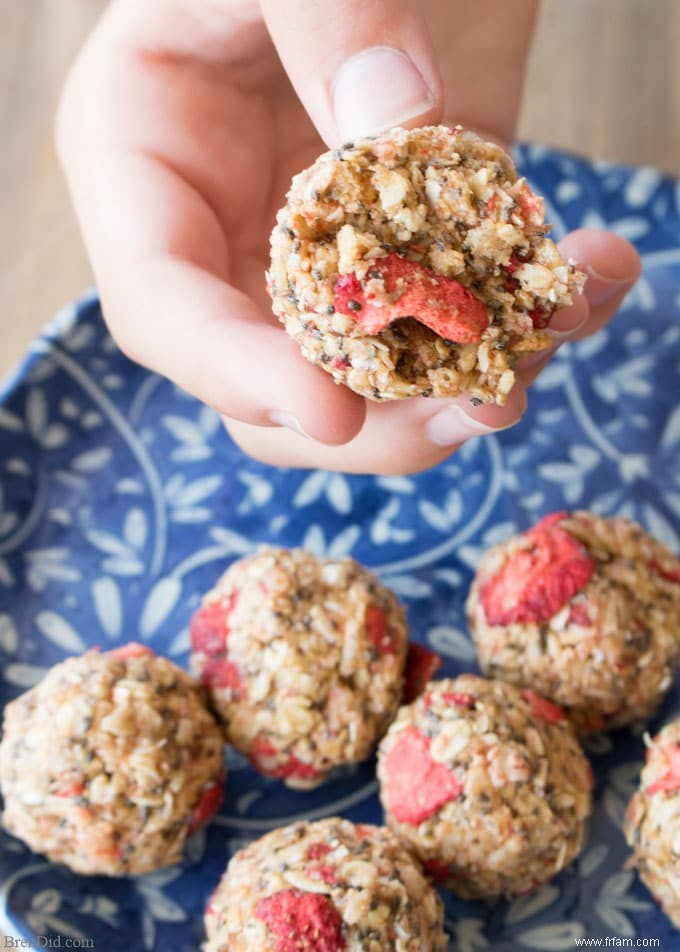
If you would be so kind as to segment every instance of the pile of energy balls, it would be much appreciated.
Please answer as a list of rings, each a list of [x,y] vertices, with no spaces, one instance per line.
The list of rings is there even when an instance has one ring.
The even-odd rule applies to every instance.
[[[0,762],[5,828],[38,852],[83,874],[138,875],[180,861],[187,838],[211,819],[223,800],[225,740],[244,755],[255,770],[301,790],[325,783],[337,768],[363,761],[375,751],[385,826],[361,825],[336,817],[276,829],[233,856],[206,909],[207,952],[390,952],[443,952],[448,947],[442,902],[432,883],[467,898],[523,895],[549,880],[573,860],[583,846],[592,804],[592,772],[577,737],[652,717],[671,686],[680,657],[680,560],[633,522],[579,511],[553,513],[483,556],[467,598],[467,613],[482,675],[433,680],[440,658],[410,640],[404,608],[372,572],[348,558],[323,559],[301,550],[265,548],[229,566],[191,621],[191,676],[140,643],[68,659],[6,708]],[[581,287],[582,277],[547,238],[542,205],[501,150],[458,128],[432,127],[360,140],[323,156],[295,179],[274,230],[268,283],[275,311],[306,356],[358,393],[375,400],[469,392],[477,400],[505,402],[521,355],[550,346],[549,319]],[[680,923],[680,720],[648,740],[648,760],[626,814],[625,833],[640,873],[677,927]]]

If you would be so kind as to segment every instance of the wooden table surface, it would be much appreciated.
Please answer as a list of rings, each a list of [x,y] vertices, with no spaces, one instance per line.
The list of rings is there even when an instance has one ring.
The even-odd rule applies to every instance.
[[[54,153],[52,138],[53,114],[64,74],[75,52],[106,3],[101,0],[0,0],[0,279],[0,376],[15,362],[29,340],[53,312],[93,282]],[[519,134],[522,138],[563,147],[595,157],[631,163],[651,164],[680,175],[680,0],[545,0],[530,62]]]

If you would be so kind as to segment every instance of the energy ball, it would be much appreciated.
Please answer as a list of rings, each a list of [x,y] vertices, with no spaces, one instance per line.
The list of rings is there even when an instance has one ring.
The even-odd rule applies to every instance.
[[[219,726],[209,711],[201,689],[187,673],[142,645],[132,644],[104,654],[94,650],[54,666],[39,684],[7,705],[0,754],[0,784],[5,804],[2,820],[5,828],[35,850],[81,874],[118,876],[148,873],[181,860],[186,838],[214,814],[222,802],[224,777],[224,744]]]
[[[680,654],[680,561],[639,526],[623,517],[602,517],[586,511],[551,513],[526,532],[490,549],[482,558],[467,601],[467,611],[480,666],[486,674],[529,687],[565,707],[578,733],[612,729],[652,715],[671,685]]]
[[[234,856],[207,907],[205,920],[208,939],[204,952],[384,952],[444,952],[448,948],[442,902],[410,854],[385,827],[356,825],[344,819],[332,818],[312,823],[298,823],[269,833]]]
[[[215,707],[223,718],[227,740],[247,757],[256,769],[295,788],[311,788],[321,783],[332,768],[361,761],[369,756],[395,714],[400,701],[407,642],[405,614],[397,599],[372,573],[349,558],[323,559],[300,549],[267,548],[231,565],[213,590],[209,592],[191,624],[192,668],[209,691]]]
[[[376,401],[418,396],[452,397],[468,390],[474,400],[503,404],[515,381],[514,366],[519,356],[551,346],[547,328],[555,309],[572,303],[572,293],[582,286],[583,278],[548,239],[542,198],[533,194],[505,151],[467,131],[439,126],[409,130],[396,128],[376,138],[362,138],[320,156],[309,168],[295,176],[271,237],[271,265],[267,280],[274,311],[307,358],[359,394]]]
[[[378,770],[381,797],[388,825],[421,861],[427,873],[451,891],[464,898],[509,897],[530,891],[559,873],[580,852],[591,807],[592,773],[562,709],[529,690],[524,691],[505,683],[469,674],[430,683],[422,697],[402,708],[379,747]]]
[[[639,790],[633,795],[627,809],[624,822],[624,831],[627,841],[633,850],[631,862],[637,869],[640,876],[676,927],[680,929],[680,718],[665,726],[649,744],[646,764],[642,771]]]

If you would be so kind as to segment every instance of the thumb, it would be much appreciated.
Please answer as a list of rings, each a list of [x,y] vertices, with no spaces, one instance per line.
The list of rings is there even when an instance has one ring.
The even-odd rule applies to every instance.
[[[261,0],[262,11],[273,41],[296,92],[327,145],[335,146],[360,135],[374,134],[393,126],[413,126],[439,122],[442,111],[442,86],[426,22],[417,4],[404,0],[339,0],[333,3],[311,3],[307,0]]]

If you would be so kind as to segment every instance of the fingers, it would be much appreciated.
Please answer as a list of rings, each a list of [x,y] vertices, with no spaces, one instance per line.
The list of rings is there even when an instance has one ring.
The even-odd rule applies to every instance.
[[[612,319],[640,274],[641,266],[640,258],[634,247],[626,240],[606,231],[598,229],[579,229],[566,236],[559,244],[560,251],[565,258],[571,257],[576,259],[580,268],[587,276],[583,294],[576,296],[574,305],[557,313],[551,323],[550,330],[556,340],[552,350],[542,352],[522,361],[518,368],[518,376],[526,388],[534,381],[562,343],[579,340],[595,334]]]
[[[220,412],[261,427],[282,426],[304,433],[322,443],[342,443],[352,438],[364,423],[365,401],[344,388],[337,387],[330,376],[304,360],[293,342],[281,328],[266,321],[248,297],[209,273],[182,260],[162,256],[135,263],[123,279],[99,281],[104,312],[111,315],[112,330],[120,345],[136,360],[157,370]]]
[[[600,229],[579,229],[566,236],[559,244],[560,251],[566,257],[574,257],[587,277],[584,294],[589,306],[589,316],[586,322],[572,333],[572,339],[580,339],[594,334],[612,318],[642,271],[640,256],[632,245],[621,237]]]
[[[337,145],[359,135],[376,133],[395,125],[420,125],[438,122],[442,111],[441,82],[421,4],[407,0],[337,0],[333,3],[311,3],[307,0],[260,0],[264,16],[282,61],[299,97],[323,138],[330,145]]]
[[[236,442],[246,453],[270,465],[290,467],[321,468],[346,472],[399,475],[417,472],[432,467],[449,457],[461,444],[469,439],[499,431],[517,423],[526,409],[525,389],[520,385],[514,388],[505,407],[489,406],[473,407],[465,394],[454,401],[435,400],[419,398],[380,405],[369,405],[365,424],[360,433],[343,447],[323,446],[282,430],[249,426],[226,419],[225,424]]]
[[[258,426],[286,425],[304,431],[320,442],[341,443],[352,438],[364,422],[364,400],[349,391],[336,386],[331,377],[303,359],[293,341],[246,294],[227,283],[228,255],[223,234],[209,205],[173,171],[149,157],[118,151],[99,154],[96,164],[74,176],[81,166],[69,170],[86,240],[91,252],[105,316],[118,343],[130,357],[166,376],[220,412]],[[259,284],[263,282],[261,261],[253,264]]]
[[[430,28],[443,77],[446,120],[452,123],[459,123],[508,148],[513,141],[523,82],[525,65],[538,4],[537,0],[513,0],[505,3],[494,0],[437,0],[427,4]]]

